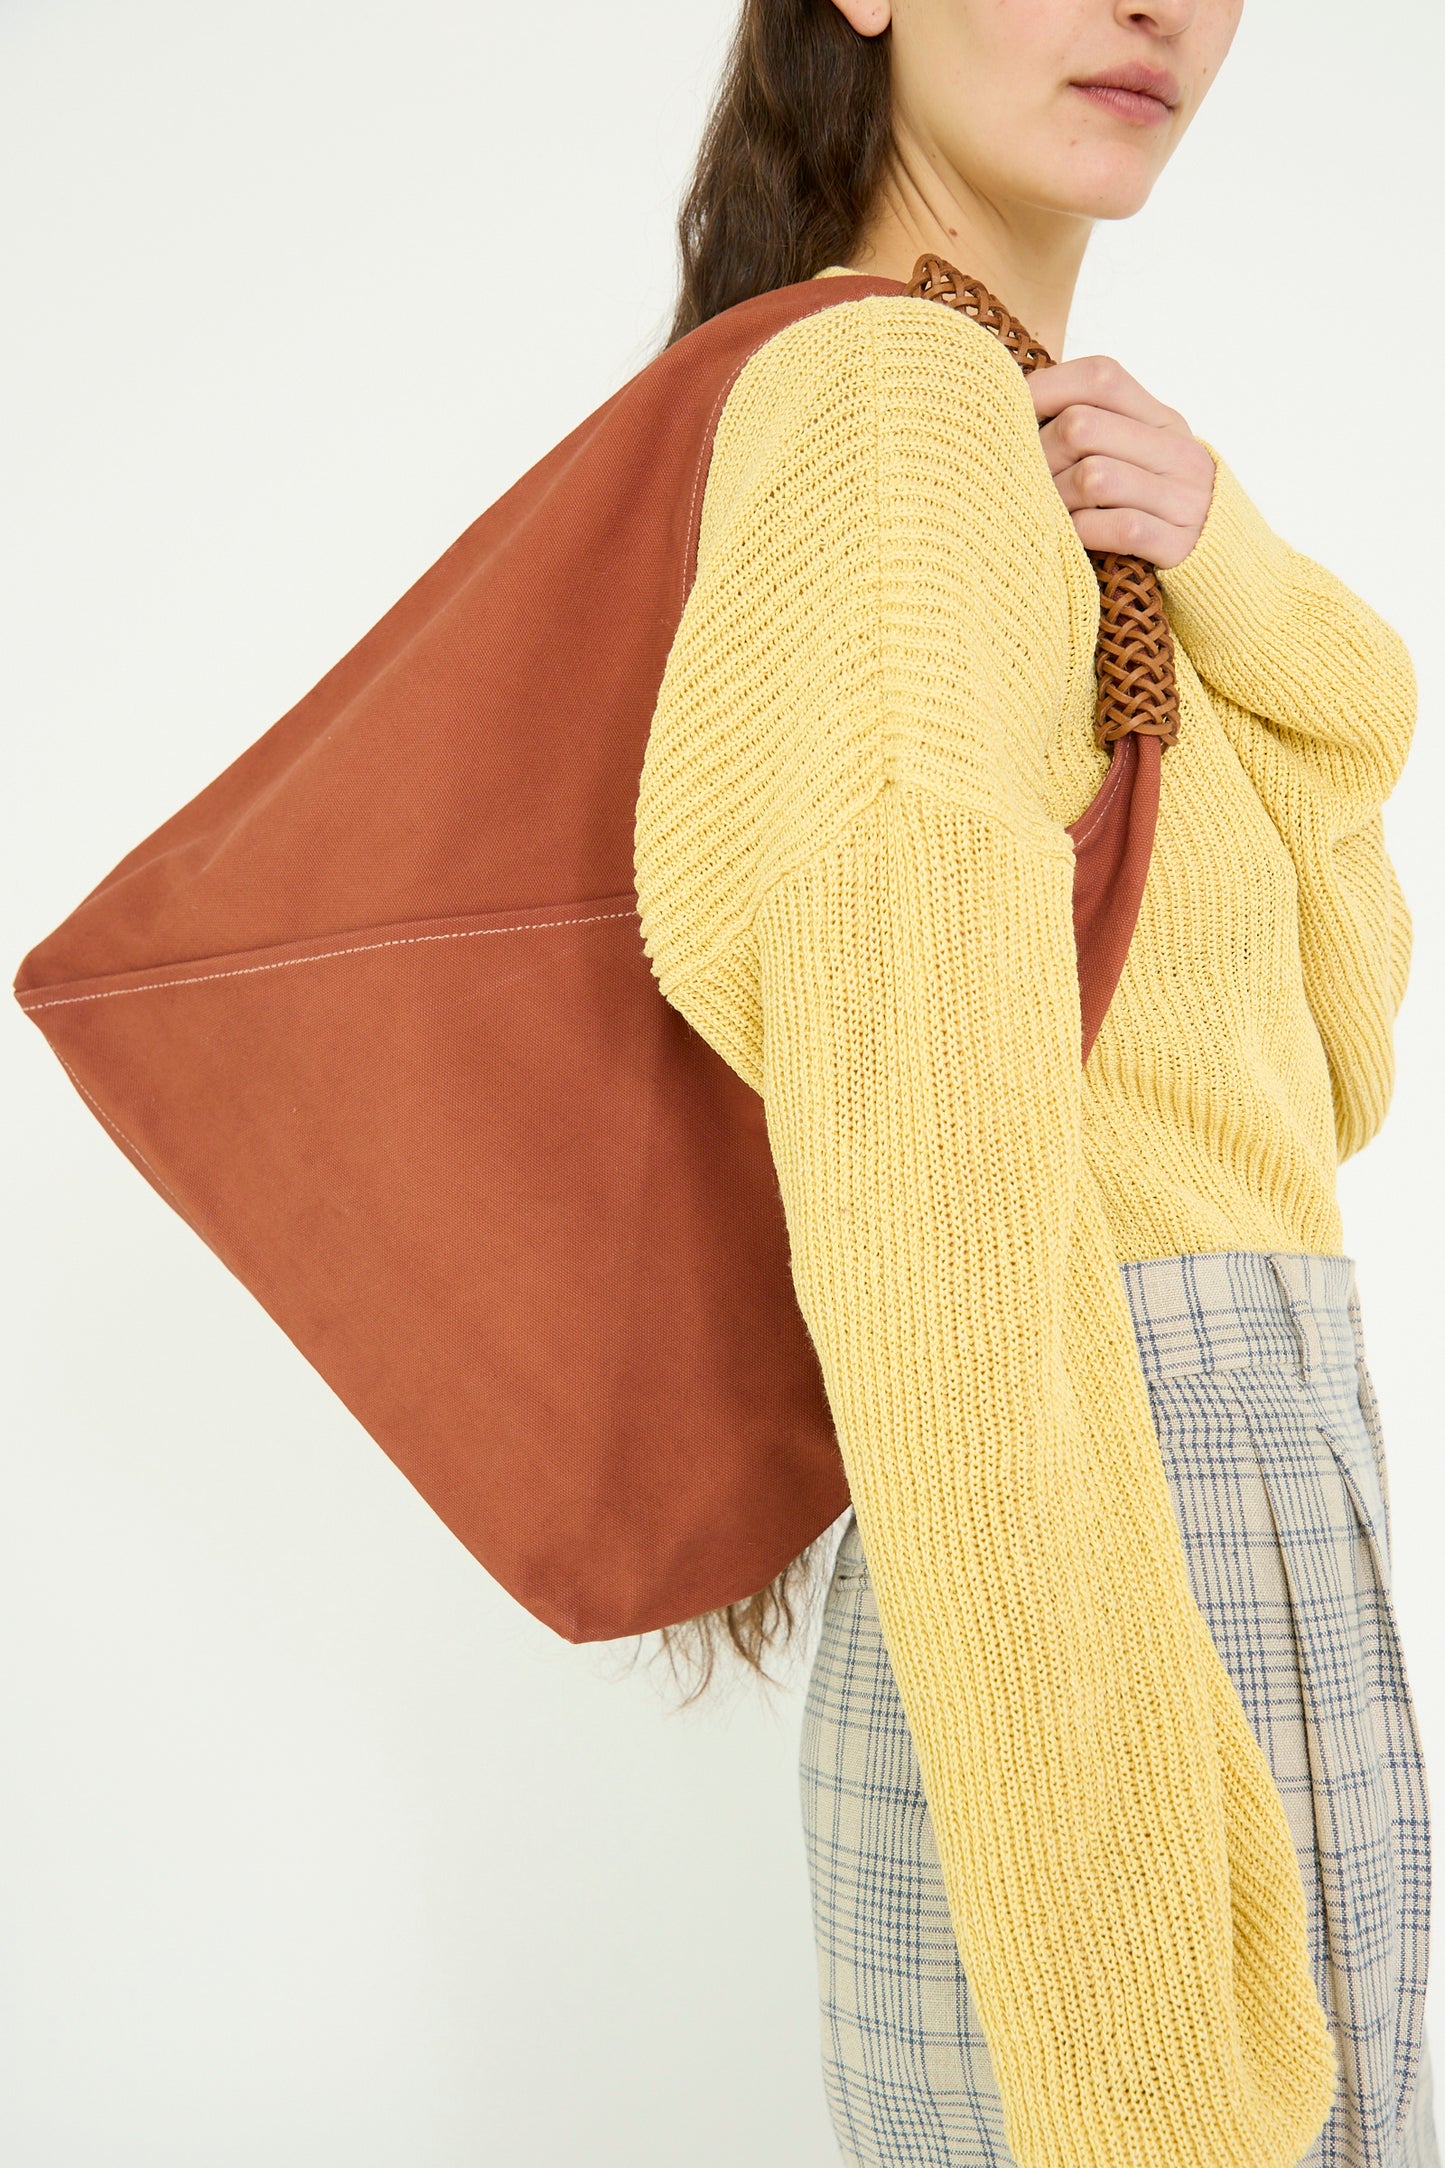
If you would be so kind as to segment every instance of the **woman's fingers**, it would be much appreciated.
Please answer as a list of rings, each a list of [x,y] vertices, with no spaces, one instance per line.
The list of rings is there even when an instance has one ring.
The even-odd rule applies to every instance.
[[[1058,490],[1085,548],[1137,555],[1166,569],[1182,560],[1200,536],[1213,494],[1214,462],[1208,447],[1194,437],[1182,415],[1155,399],[1112,357],[1095,354],[1034,372],[1027,378],[1039,424],[1040,442]]]
[[[1198,443],[1192,436],[1173,433],[1116,411],[1083,403],[1071,403],[1039,428],[1039,437],[1052,471],[1056,473],[1089,455],[1104,455],[1131,462],[1137,467],[1158,472],[1175,472],[1188,446]]]
[[[1158,428],[1188,435],[1190,430],[1182,415],[1153,397],[1113,356],[1099,354],[1079,357],[1031,372],[1027,381],[1040,422],[1051,420],[1063,407],[1075,404],[1104,408]]]
[[[1157,567],[1168,569],[1181,562],[1198,539],[1199,528],[1180,526],[1130,507],[1111,509],[1087,509],[1072,513],[1073,524],[1083,548],[1136,556]]]
[[[1212,487],[1213,463],[1206,448],[1201,447],[1203,466],[1194,461],[1163,471],[1092,451],[1072,464],[1056,468],[1050,463],[1060,496],[1070,511],[1092,508],[1132,507],[1186,526],[1207,507]]]

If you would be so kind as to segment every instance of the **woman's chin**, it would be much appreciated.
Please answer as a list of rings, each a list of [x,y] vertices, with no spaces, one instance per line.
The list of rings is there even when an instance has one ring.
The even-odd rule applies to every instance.
[[[1065,211],[1090,219],[1113,220],[1131,218],[1147,203],[1160,169],[1160,161],[1124,145],[1087,146],[1075,141],[1059,156],[1049,177],[1056,185],[1045,194],[1036,187],[1028,192],[1030,199],[1049,209]]]

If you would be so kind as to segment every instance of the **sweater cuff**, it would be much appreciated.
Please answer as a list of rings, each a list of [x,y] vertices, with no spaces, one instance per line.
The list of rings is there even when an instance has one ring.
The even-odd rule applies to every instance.
[[[1287,607],[1293,550],[1268,524],[1214,445],[1201,437],[1215,462],[1215,477],[1209,510],[1196,544],[1176,566],[1156,570],[1171,626],[1202,676],[1208,677],[1213,664],[1227,669],[1230,659],[1256,652]]]

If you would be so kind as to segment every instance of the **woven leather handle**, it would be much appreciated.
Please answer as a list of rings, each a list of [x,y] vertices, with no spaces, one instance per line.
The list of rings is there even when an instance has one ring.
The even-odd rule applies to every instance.
[[[1173,643],[1156,572],[1147,560],[1124,553],[1088,550],[1100,587],[1100,614],[1095,656],[1097,697],[1094,737],[1101,747],[1132,732],[1159,737],[1165,747],[1178,741],[1179,713]],[[1026,373],[1053,365],[1053,358],[989,290],[935,254],[918,257],[906,292],[962,310],[998,336]]]

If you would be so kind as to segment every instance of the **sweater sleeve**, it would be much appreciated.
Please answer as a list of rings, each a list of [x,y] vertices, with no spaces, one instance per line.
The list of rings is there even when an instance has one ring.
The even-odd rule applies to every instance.
[[[1411,968],[1412,921],[1387,849],[1381,808],[1399,778],[1410,747],[1416,712],[1416,682],[1409,652],[1399,634],[1322,564],[1292,548],[1272,530],[1213,445],[1215,488],[1204,527],[1187,557],[1158,575],[1172,626],[1196,670],[1211,690],[1223,727],[1295,863],[1299,889],[1301,957],[1307,996],[1329,1061],[1339,1158],[1354,1154],[1377,1132],[1388,1109],[1394,1078],[1393,1026]]]
[[[762,1097],[785,1207],[798,1300],[820,1359],[885,1635],[931,1808],[953,1920],[998,2076],[1009,2143],[1022,2168],[1287,2168],[1322,2127],[1336,2079],[1333,2052],[1309,1973],[1301,1883],[1278,1792],[1192,1597],[1120,1279],[1084,1162],[1071,839],[1044,810],[1044,762],[1069,663],[1071,562],[1022,372],[987,330],[928,301],[887,297],[833,307],[779,334],[749,363],[727,400],[708,480],[696,580],[668,660],[640,781],[636,863],[645,942],[664,993]]]

